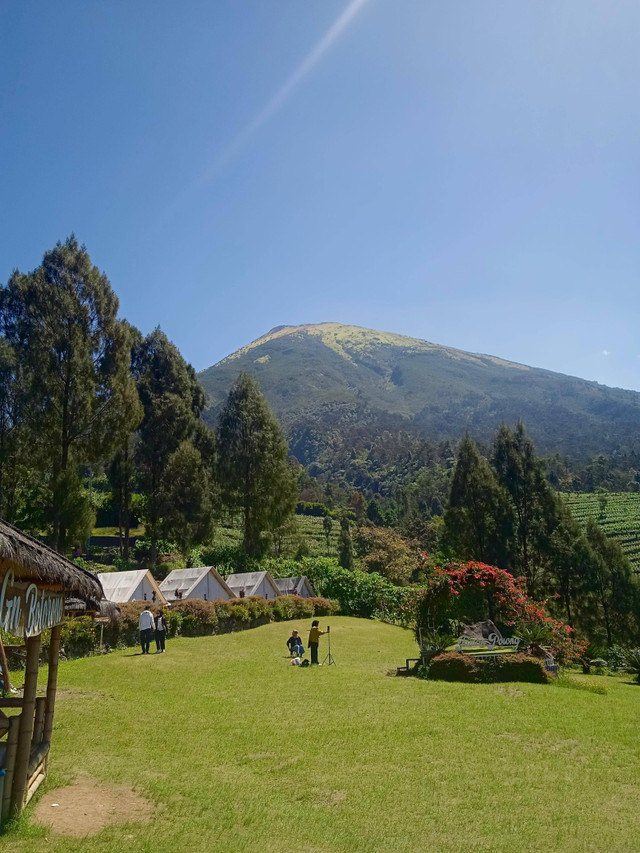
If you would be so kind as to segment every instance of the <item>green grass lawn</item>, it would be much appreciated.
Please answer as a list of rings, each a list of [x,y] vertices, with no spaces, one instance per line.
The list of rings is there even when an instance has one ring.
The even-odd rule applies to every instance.
[[[437,851],[486,851],[522,853],[529,851],[638,851],[640,847],[640,689],[627,677],[602,679],[610,689],[607,695],[541,685],[463,685],[389,677],[386,673],[416,651],[410,632],[371,621],[343,617],[331,619],[335,667],[300,669],[289,665],[284,644],[291,625],[275,624],[231,635],[171,641],[166,655],[143,657],[131,650],[62,664],[48,789],[71,781],[80,770],[100,781],[131,785],[155,803],[155,822],[108,828],[87,841],[64,839],[31,823],[32,806],[0,844],[9,853],[140,851],[300,853],[343,851]]]

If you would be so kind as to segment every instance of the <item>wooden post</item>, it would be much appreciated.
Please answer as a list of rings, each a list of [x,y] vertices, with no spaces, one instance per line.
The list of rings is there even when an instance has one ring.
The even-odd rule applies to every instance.
[[[18,816],[22,810],[24,803],[34,724],[35,708],[41,635],[26,638],[26,645],[27,651],[23,702],[18,735],[18,741],[13,778],[11,801],[11,813]]]
[[[4,682],[4,692],[8,694],[11,690],[10,675],[4,645],[0,635],[0,664],[3,674],[2,679]]]
[[[16,753],[18,741],[18,734],[20,722],[20,716],[17,715],[10,718],[6,746],[6,760],[5,764],[6,772],[4,783],[2,803],[2,824],[4,824],[10,815],[11,797]]]
[[[61,625],[56,625],[51,630],[51,634],[49,652],[47,689],[46,698],[46,709],[44,721],[43,740],[50,743],[52,733],[56,694],[60,644],[61,630]]]
[[[35,713],[34,726],[32,738],[32,749],[40,745],[43,739],[43,733],[46,704],[46,697],[38,697],[35,701]]]

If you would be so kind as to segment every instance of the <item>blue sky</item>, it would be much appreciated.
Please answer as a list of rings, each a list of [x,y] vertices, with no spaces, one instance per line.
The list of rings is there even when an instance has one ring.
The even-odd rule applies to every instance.
[[[0,13],[0,282],[15,268],[32,270],[46,250],[73,231],[107,275],[120,298],[122,314],[146,333],[159,324],[197,369],[203,369],[278,324],[336,321],[393,331],[620,386],[640,389],[639,293],[640,225],[640,4],[635,0],[558,0],[352,0],[134,0],[35,2],[4,0]]]

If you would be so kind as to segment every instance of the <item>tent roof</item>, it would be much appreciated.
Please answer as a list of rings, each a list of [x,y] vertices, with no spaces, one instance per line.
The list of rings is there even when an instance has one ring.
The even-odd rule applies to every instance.
[[[99,602],[103,595],[100,582],[94,575],[71,562],[45,544],[21,531],[4,521],[0,521],[0,558],[14,565],[25,569],[38,580],[44,583],[59,585],[69,594]]]
[[[143,569],[119,572],[111,572],[101,573],[100,577],[106,598],[116,603],[123,603],[130,600],[138,585],[146,578],[156,593],[158,603],[165,604],[166,600],[156,581],[148,570]]]
[[[275,596],[280,595],[280,592],[269,572],[263,571],[261,572],[251,572],[230,574],[225,580],[230,589],[235,593],[244,587],[245,595],[250,596],[254,594],[256,589],[265,578],[272,588]]]
[[[274,579],[275,583],[282,594],[298,594],[304,587],[306,585],[311,595],[315,595],[313,588],[306,576],[299,576],[301,577],[278,578]]]
[[[197,584],[208,574],[211,573],[222,587],[228,592],[231,597],[235,597],[234,593],[214,567],[211,566],[207,567],[198,567],[172,570],[162,582],[160,588],[162,592],[170,597],[178,590],[183,590],[183,596],[188,597]]]

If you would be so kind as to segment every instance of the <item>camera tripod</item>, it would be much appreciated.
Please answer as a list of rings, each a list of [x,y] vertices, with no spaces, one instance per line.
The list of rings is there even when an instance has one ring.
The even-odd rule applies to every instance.
[[[333,657],[331,653],[331,638],[330,631],[327,631],[328,645],[328,652],[323,661],[323,665],[336,665],[335,659]]]

